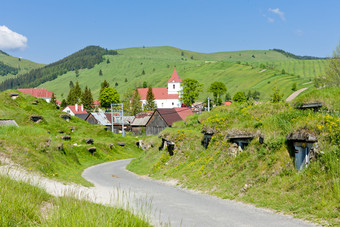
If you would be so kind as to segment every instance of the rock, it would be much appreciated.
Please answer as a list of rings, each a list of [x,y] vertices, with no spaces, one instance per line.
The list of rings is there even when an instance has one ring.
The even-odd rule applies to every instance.
[[[92,147],[88,148],[88,151],[92,154],[96,151],[96,147]]]
[[[65,131],[59,130],[58,133],[63,134],[64,132]]]
[[[89,144],[93,144],[94,142],[95,141],[91,138],[87,138],[89,139],[86,139],[86,143]]]
[[[46,142],[46,146],[47,148],[50,147],[51,139],[47,139]]]
[[[117,142],[117,145],[124,147],[126,144],[123,142]]]
[[[109,148],[112,149],[114,148],[114,145],[111,143],[110,142]]]
[[[71,118],[71,116],[67,114],[61,114],[60,117],[64,119],[65,119],[68,123]]]
[[[64,136],[60,138],[63,140],[71,140],[71,137],[69,136]]]

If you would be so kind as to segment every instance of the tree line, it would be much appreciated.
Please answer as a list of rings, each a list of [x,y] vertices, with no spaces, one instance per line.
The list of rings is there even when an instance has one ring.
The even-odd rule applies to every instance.
[[[9,89],[13,89],[21,87],[36,87],[45,82],[50,81],[55,79],[59,76],[69,71],[77,70],[86,68],[89,69],[95,67],[93,66],[100,63],[104,60],[103,55],[114,55],[119,54],[114,50],[109,50],[102,48],[98,46],[89,46],[61,60],[38,69],[34,69],[27,73],[20,75],[15,78],[11,78],[4,81],[0,84],[0,92]]]
[[[18,68],[10,67],[12,66],[7,65],[0,61],[0,76],[4,76],[8,74],[10,74],[14,75],[18,74],[18,70],[19,72]]]
[[[314,60],[321,59],[325,59],[327,58],[323,58],[311,56],[299,56],[283,50],[281,49],[272,49],[272,50],[280,53],[286,56],[287,57],[300,60]]]

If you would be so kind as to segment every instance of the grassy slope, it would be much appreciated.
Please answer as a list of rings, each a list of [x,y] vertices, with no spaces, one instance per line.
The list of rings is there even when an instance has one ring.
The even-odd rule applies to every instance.
[[[45,65],[37,63],[25,59],[21,59],[19,62],[19,58],[10,56],[0,53],[0,61],[7,65],[12,66],[10,67],[20,68],[19,73],[20,74],[24,73],[36,68],[42,67]],[[15,76],[13,75],[9,75],[5,76],[0,76],[0,82],[1,82],[6,79],[13,77]]]
[[[155,136],[147,139],[154,147],[137,159],[133,160],[127,168],[139,174],[149,174],[153,177],[162,179],[175,178],[186,187],[198,189],[223,198],[235,199],[274,209],[302,218],[336,225],[340,224],[339,214],[340,194],[340,122],[338,98],[340,94],[340,88],[333,89],[311,90],[306,95],[299,97],[296,103],[311,101],[322,101],[325,107],[322,113],[298,110],[287,104],[270,104],[221,107],[215,108],[212,112],[190,117],[185,123],[179,122],[172,128],[165,129],[161,134],[176,144],[175,155],[170,157],[167,152],[158,150],[161,140]],[[296,171],[294,165],[294,159],[285,138],[287,134],[300,129],[309,131],[317,135],[319,140],[318,147],[324,153],[311,163],[309,167],[301,172]],[[225,139],[225,135],[233,131],[260,133],[265,137],[264,144],[260,144],[257,136],[245,150],[234,157],[229,153],[232,144]],[[201,144],[203,137],[200,131],[210,129],[216,131],[207,150]]]
[[[85,201],[80,201],[70,197],[52,197],[40,188],[25,183],[12,180],[5,176],[0,176],[0,226],[85,226],[150,226],[147,222],[147,217],[143,217],[137,216],[126,210],[96,204]]]
[[[280,63],[289,61],[286,56],[274,51],[246,51],[224,52],[206,54],[182,50],[171,47],[148,47],[144,48],[131,48],[118,50],[119,55],[115,56],[105,56],[110,62],[108,65],[105,61],[89,70],[85,69],[80,71],[80,75],[77,79],[75,72],[69,72],[59,77],[55,80],[47,82],[39,86],[56,92],[59,99],[66,98],[69,90],[69,81],[78,81],[83,89],[86,85],[90,87],[95,98],[97,98],[100,90],[100,85],[105,79],[113,86],[118,82],[117,90],[121,95],[127,90],[139,86],[146,81],[154,87],[161,87],[166,86],[167,81],[171,75],[175,65],[181,78],[194,78],[204,84],[204,91],[199,99],[202,99],[208,96],[207,89],[211,82],[216,81],[221,81],[226,83],[228,90],[232,95],[237,91],[257,90],[261,92],[261,99],[269,99],[269,95],[272,91],[272,86],[275,84],[281,88],[286,98],[291,92],[292,84],[296,82],[299,88],[305,86],[301,84],[309,81],[316,74],[298,74],[297,67],[291,69],[296,75],[281,74],[281,70],[271,70],[261,73],[260,63],[266,64],[273,62]],[[293,60],[298,66],[302,65],[304,61]],[[99,69],[103,70],[103,76],[99,76]],[[290,68],[285,68],[286,72],[290,72]],[[146,75],[141,75],[144,69]],[[236,64],[239,60],[243,64]],[[320,62],[321,71],[323,66]],[[209,63],[205,61],[214,61]],[[124,82],[126,78],[128,82]]]
[[[134,144],[134,138],[128,136],[123,138],[119,135],[113,134],[104,130],[102,126],[92,125],[74,116],[68,123],[59,116],[64,112],[57,110],[51,105],[42,100],[36,105],[31,105],[35,98],[27,94],[20,93],[20,97],[13,101],[9,96],[11,90],[0,93],[0,119],[13,119],[19,124],[20,128],[12,127],[0,127],[0,151],[8,154],[13,161],[27,168],[41,173],[48,177],[89,185],[91,184],[81,177],[82,170],[89,166],[107,161],[134,157],[140,152]],[[34,123],[28,119],[33,115],[40,115],[44,118],[42,122],[38,123]],[[86,149],[93,146],[97,147],[97,151],[92,156]],[[88,138],[94,138],[94,145],[88,145],[84,140]],[[72,137],[70,141],[64,141],[60,138],[68,134]],[[117,141],[125,141],[127,146],[123,147],[116,145]],[[63,142],[64,151],[59,151],[57,147]],[[108,148],[111,143],[115,145],[113,149]],[[72,133],[70,127],[75,127]],[[48,147],[48,141],[51,141]]]

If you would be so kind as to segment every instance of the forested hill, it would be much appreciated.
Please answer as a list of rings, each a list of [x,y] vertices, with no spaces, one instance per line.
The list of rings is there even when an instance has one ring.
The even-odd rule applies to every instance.
[[[283,50],[281,49],[272,49],[272,50],[280,53],[286,56],[287,57],[300,60],[314,60],[321,59],[325,59],[327,58],[323,58],[311,56],[299,56]]]
[[[104,60],[103,55],[116,55],[117,51],[113,50],[109,50],[102,48],[98,46],[89,46],[65,58],[54,63],[48,65],[44,67],[32,70],[27,73],[20,75],[15,78],[11,78],[4,81],[0,84],[0,91],[21,87],[35,87],[45,82],[53,80],[69,71],[77,70],[82,69],[90,69],[94,67],[94,65],[98,64]]]

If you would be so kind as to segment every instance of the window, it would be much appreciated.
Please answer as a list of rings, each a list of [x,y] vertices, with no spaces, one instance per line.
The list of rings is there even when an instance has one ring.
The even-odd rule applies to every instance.
[[[174,102],[172,102],[172,106],[174,106]]]
[[[173,89],[175,89],[175,83],[173,86]]]

